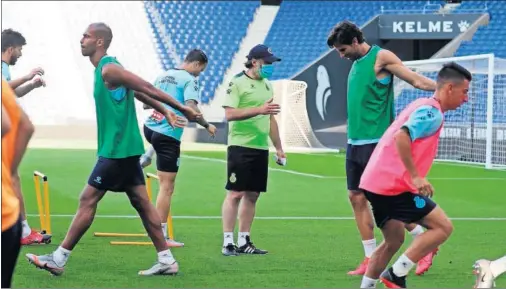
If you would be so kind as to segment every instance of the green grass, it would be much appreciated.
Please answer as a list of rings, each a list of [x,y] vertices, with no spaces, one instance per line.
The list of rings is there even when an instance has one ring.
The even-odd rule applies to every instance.
[[[71,221],[71,217],[59,217],[55,215],[73,215],[77,209],[79,196],[95,163],[95,152],[91,150],[54,150],[30,149],[21,167],[24,192],[30,224],[34,227],[39,227],[32,172],[38,170],[49,175],[53,236],[53,244],[23,247],[12,286],[26,288],[73,287],[106,288],[117,287],[214,287],[256,287],[310,287],[315,288],[358,287],[362,278],[346,276],[346,272],[355,267],[363,259],[363,250],[354,220],[299,220],[259,219],[253,224],[252,237],[257,246],[269,250],[269,255],[226,258],[221,255],[222,235],[220,219],[189,219],[176,216],[220,216],[224,190],[226,166],[222,162],[183,157],[172,208],[176,239],[185,243],[185,247],[172,250],[180,264],[181,274],[174,277],[138,277],[137,272],[154,264],[157,257],[153,247],[109,246],[110,238],[93,238],[93,231],[143,232],[142,224],[138,218],[98,218],[72,253],[64,274],[59,277],[54,277],[29,265],[23,257],[27,253],[46,254],[55,249],[64,237]],[[288,160],[288,166],[284,168],[271,164],[271,168],[282,169],[335,178],[319,178],[271,170],[269,181],[269,192],[262,195],[258,203],[257,216],[270,217],[352,217],[352,212],[347,197],[343,156],[327,154],[316,155],[291,154]],[[506,221],[473,220],[454,220],[455,232],[441,249],[431,270],[422,277],[411,275],[408,279],[409,286],[416,288],[471,288],[474,282],[470,266],[478,258],[496,258],[505,254],[503,247]],[[488,171],[481,168],[439,164],[435,164],[429,177],[436,190],[435,199],[451,218],[506,218],[505,202],[506,175],[504,171]],[[99,206],[97,215],[136,215],[125,195],[120,193],[108,193]],[[185,152],[186,155],[224,160],[225,152]],[[506,286],[506,278],[498,279],[497,286]],[[410,243],[412,237],[406,236],[406,246]],[[128,240],[147,240],[147,238],[128,238]],[[464,178],[455,181],[447,178]],[[148,171],[155,172],[151,166]],[[379,241],[380,233],[376,232]]]

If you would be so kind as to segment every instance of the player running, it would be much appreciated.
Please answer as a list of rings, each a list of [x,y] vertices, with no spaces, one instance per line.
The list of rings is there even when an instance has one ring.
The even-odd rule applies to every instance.
[[[412,71],[403,65],[400,59],[392,52],[374,45],[370,45],[365,42],[362,31],[353,23],[345,21],[336,25],[332,30],[327,41],[328,46],[335,49],[341,56],[353,62],[348,78],[347,110],[348,120],[348,144],[346,152],[346,165],[347,183],[350,200],[359,232],[361,236],[365,254],[365,260],[354,270],[347,273],[351,275],[361,275],[365,273],[369,259],[376,247],[376,240],[374,236],[373,218],[363,191],[358,186],[365,167],[380,138],[395,118],[393,82],[394,75],[417,88],[428,91],[435,91],[436,85],[434,81]],[[419,261],[416,273],[423,274],[431,267],[433,258],[438,249],[435,250]],[[406,228],[414,238],[424,232],[423,228],[414,224],[407,224]]]
[[[2,75],[3,77],[15,91],[15,97],[21,97],[32,91],[33,89],[46,85],[43,79],[35,76],[42,76],[45,72],[40,68],[35,68],[27,75],[17,79],[12,80],[9,67],[16,64],[17,60],[22,56],[22,49],[25,44],[26,46],[26,41],[22,34],[11,29],[2,30],[2,45],[1,49],[2,55]],[[22,230],[21,245],[39,244],[46,244],[51,242],[51,235],[45,233],[44,231],[38,232],[30,228],[27,219],[19,174],[16,169],[11,177],[12,187],[19,199],[20,203],[20,211],[22,222]]]
[[[158,253],[158,262],[150,269],[139,272],[139,275],[155,275],[176,274],[180,268],[174,258],[163,235],[160,218],[148,197],[143,172],[139,162],[139,157],[145,151],[138,124],[135,108],[134,97],[151,106],[165,116],[172,125],[177,124],[176,115],[166,109],[159,101],[167,104],[182,112],[192,122],[200,115],[188,107],[184,106],[167,94],[153,86],[136,75],[124,69],[117,59],[106,54],[113,37],[110,27],[103,23],[93,23],[87,28],[80,41],[82,55],[88,57],[95,68],[94,95],[96,109],[98,140],[98,160],[80,197],[79,207],[67,234],[60,246],[51,254],[39,256],[26,254],[28,261],[37,267],[48,271],[54,275],[61,275],[71,252],[84,234],[92,224],[98,204],[107,191],[125,192],[141,218],[142,222]]]
[[[13,91],[8,84],[6,80],[2,79],[2,114],[1,118],[2,128],[2,190],[2,226],[1,247],[2,257],[1,282],[2,288],[10,288],[14,271],[21,246],[20,242],[22,231],[20,201],[16,194],[12,185],[12,172],[17,170],[26,150],[27,145],[33,134],[34,128],[28,117],[18,105]]]
[[[156,203],[156,207],[162,221],[162,226],[164,234],[171,246],[181,246],[184,244],[169,239],[167,232],[167,225],[166,221],[169,215],[172,195],[173,195],[176,177],[180,164],[180,154],[181,138],[183,134],[183,128],[178,127],[174,128],[168,124],[164,116],[155,110],[150,117],[147,118],[144,125],[144,136],[153,147],[157,156],[157,174],[159,178],[159,191]],[[199,112],[198,106],[199,98],[199,84],[197,78],[206,68],[208,61],[206,54],[202,50],[194,49],[188,53],[179,68],[170,69],[159,76],[155,82],[154,86],[168,94],[173,96],[182,104],[184,104]],[[212,137],[216,132],[216,127],[208,122],[202,117],[196,121],[207,130]],[[177,115],[182,116],[181,112],[166,106],[166,108],[174,111]],[[144,154],[140,161],[142,166],[144,158],[150,158]]]
[[[476,280],[474,288],[491,288],[495,287],[495,280],[501,275],[506,272],[506,255],[496,260],[492,261],[481,259],[475,262],[474,266],[474,273],[476,277]]]
[[[405,288],[407,275],[415,263],[434,250],[448,239],[453,230],[453,225],[442,209],[431,198],[434,193],[434,189],[426,177],[437,154],[440,133],[444,122],[444,112],[456,109],[468,100],[468,91],[472,77],[469,71],[454,62],[443,65],[437,76],[437,88],[433,97],[416,99],[403,110],[381,138],[368,163],[361,178],[360,185],[372,207],[376,225],[381,229],[384,240],[371,256],[367,270],[362,281],[361,288],[375,288],[378,277],[389,288]],[[403,244],[405,223],[416,223],[425,225],[427,231],[417,236],[408,248],[388,270],[384,271],[393,256]]]

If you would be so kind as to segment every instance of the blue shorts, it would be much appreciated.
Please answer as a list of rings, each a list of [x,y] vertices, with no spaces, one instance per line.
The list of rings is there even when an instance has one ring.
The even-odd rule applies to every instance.
[[[353,191],[363,191],[359,186],[361,177],[374,150],[377,144],[378,143],[371,143],[373,144],[355,145],[348,144],[346,154],[346,166],[347,186],[348,190]]]
[[[114,159],[99,157],[97,162],[88,180],[89,185],[99,190],[118,192],[125,192],[133,187],[145,184],[144,174],[139,161],[140,156],[133,156],[125,158]]]

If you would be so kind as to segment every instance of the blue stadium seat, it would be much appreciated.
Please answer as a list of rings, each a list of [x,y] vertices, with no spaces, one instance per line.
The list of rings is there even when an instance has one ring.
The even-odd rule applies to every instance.
[[[316,59],[329,49],[326,45],[326,41],[328,33],[334,25],[343,20],[347,19],[361,26],[383,10],[395,10],[399,13],[409,13],[415,11],[421,12],[426,7],[426,13],[432,13],[434,8],[439,7],[435,5],[426,6],[427,1],[314,1],[286,0],[281,3],[280,9],[266,39],[265,43],[272,48],[274,52],[284,59],[289,59],[289,62],[284,62],[276,68],[273,79],[290,78],[307,64]],[[430,3],[439,4],[443,1],[431,1]]]
[[[174,54],[183,59],[188,51],[194,48],[204,49],[209,58],[208,68],[200,77],[202,89],[201,94],[202,103],[208,103],[213,99],[216,88],[222,81],[226,70],[230,65],[233,57],[246,33],[248,26],[253,19],[254,14],[261,1],[144,1],[145,9],[152,29],[160,60],[164,69],[172,68],[177,66]],[[168,43],[172,43],[174,51],[169,51]],[[160,17],[161,21],[157,21],[156,14]],[[154,13],[149,12],[154,8]]]

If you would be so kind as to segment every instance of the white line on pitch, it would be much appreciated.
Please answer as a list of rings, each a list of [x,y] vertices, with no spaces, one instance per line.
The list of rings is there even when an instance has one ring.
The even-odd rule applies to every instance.
[[[346,176],[326,176],[306,173],[290,170],[275,168],[268,168],[272,171],[277,171],[291,174],[309,177],[324,179],[346,179]],[[462,181],[469,180],[506,180],[506,178],[483,178],[461,177],[436,177],[432,178],[429,178],[429,180],[464,180]],[[182,155],[183,158],[213,162],[218,163],[222,163],[226,164],[226,161],[221,159],[202,157],[192,156],[186,155]]]
[[[330,178],[330,177],[314,174],[304,173],[296,171],[283,169],[274,168],[270,168],[268,169],[272,171],[276,171],[297,175],[324,179],[326,178]],[[182,155],[183,159],[184,158],[207,161],[213,162],[224,163],[226,164],[226,161],[221,159],[212,158],[200,157],[186,155]]]
[[[354,220],[354,217],[329,217],[307,216],[301,216],[287,217],[279,216],[263,217],[259,216],[254,219],[265,220]],[[506,217],[485,217],[481,218],[465,217],[457,217],[455,218],[450,218],[451,220],[464,221],[506,221]],[[140,217],[137,215],[97,215],[94,217],[101,218],[124,219],[134,219]],[[221,219],[221,216],[173,216],[174,219]],[[73,218],[75,215],[67,214],[55,214],[50,217],[65,218]],[[38,214],[26,214],[30,217],[38,217]]]

